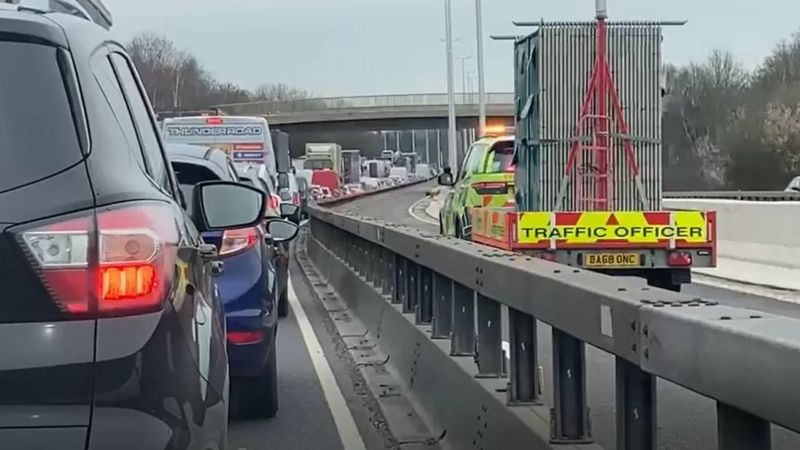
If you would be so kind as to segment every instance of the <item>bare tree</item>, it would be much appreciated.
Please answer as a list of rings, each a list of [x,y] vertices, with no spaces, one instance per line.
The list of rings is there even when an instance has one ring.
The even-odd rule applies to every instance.
[[[259,101],[280,102],[284,102],[307,99],[313,96],[307,91],[300,89],[291,87],[281,83],[277,84],[263,84],[257,87],[253,94],[253,99]]]
[[[282,84],[264,84],[252,93],[236,84],[218,81],[206,71],[195,56],[177,48],[173,42],[165,37],[154,33],[145,33],[134,37],[127,47],[133,61],[141,77],[151,101],[156,109],[205,108],[230,103],[248,102],[255,99],[282,102],[301,99],[307,99],[313,96],[309,92]]]

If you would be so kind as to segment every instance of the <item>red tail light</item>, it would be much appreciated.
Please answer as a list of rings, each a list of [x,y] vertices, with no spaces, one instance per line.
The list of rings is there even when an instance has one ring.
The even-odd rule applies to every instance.
[[[692,255],[686,252],[670,252],[667,257],[667,262],[669,266],[678,267],[684,267],[692,265]]]
[[[300,206],[300,198],[299,193],[295,192],[293,192],[292,195],[292,204],[295,206]]]
[[[259,331],[229,331],[226,333],[227,341],[230,343],[236,345],[249,345],[258,343],[262,342],[264,337],[263,332]]]
[[[222,243],[218,254],[222,257],[231,256],[242,252],[255,246],[258,239],[258,229],[254,227],[253,227],[239,229],[227,230],[223,233]]]
[[[472,186],[479,195],[493,195],[506,194],[508,191],[508,184],[504,182],[480,182],[472,184]]]
[[[21,235],[29,256],[37,266],[38,271],[54,300],[64,311],[72,314],[93,316],[122,315],[158,310],[167,294],[173,279],[179,235],[170,206],[158,204],[140,204],[105,210],[51,223],[25,231]]]
[[[281,201],[280,197],[274,194],[270,194],[267,200],[268,204],[268,208],[273,209],[278,209],[280,205]]]
[[[206,120],[207,124],[212,125],[220,125],[224,123],[224,120],[220,117],[208,117]]]

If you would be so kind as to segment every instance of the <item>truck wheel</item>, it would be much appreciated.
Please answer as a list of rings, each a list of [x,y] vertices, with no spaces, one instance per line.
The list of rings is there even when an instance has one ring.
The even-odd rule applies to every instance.
[[[280,296],[278,302],[278,317],[281,318],[287,317],[289,313],[288,292],[288,285],[283,291]]]
[[[273,348],[264,374],[254,378],[238,378],[233,381],[231,389],[231,410],[236,418],[272,418],[277,414],[278,408],[277,368],[276,359],[277,348]]]

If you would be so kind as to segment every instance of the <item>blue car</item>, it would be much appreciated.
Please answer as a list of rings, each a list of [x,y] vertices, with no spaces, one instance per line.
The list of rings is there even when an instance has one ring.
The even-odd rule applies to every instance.
[[[278,397],[275,346],[278,325],[276,263],[275,243],[289,242],[297,233],[297,226],[279,218],[266,218],[263,222],[255,226],[202,233],[203,241],[217,247],[223,271],[216,279],[218,293],[225,311],[227,347],[231,378],[231,413],[240,417],[273,417],[278,409]],[[187,204],[192,205],[191,194],[196,184],[208,181],[224,181],[241,182],[229,157],[222,150],[199,146],[174,144],[167,146],[167,152]],[[281,213],[293,213],[283,206]]]

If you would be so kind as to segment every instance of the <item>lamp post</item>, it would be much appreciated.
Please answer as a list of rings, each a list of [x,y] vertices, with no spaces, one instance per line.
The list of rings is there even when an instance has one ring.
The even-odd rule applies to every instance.
[[[477,55],[478,85],[479,120],[479,136],[485,135],[486,121],[486,98],[484,76],[483,41],[482,9],[481,0],[475,0],[476,14]]]
[[[457,163],[457,148],[455,106],[453,55],[452,16],[451,0],[444,0],[445,10],[446,43],[447,65],[447,79],[448,101],[448,156],[449,166],[456,171]]]

